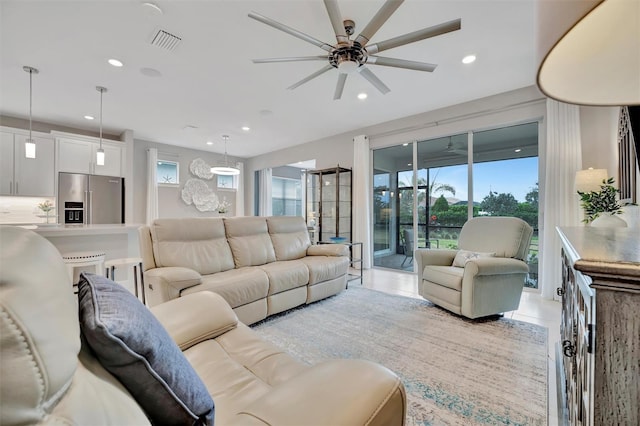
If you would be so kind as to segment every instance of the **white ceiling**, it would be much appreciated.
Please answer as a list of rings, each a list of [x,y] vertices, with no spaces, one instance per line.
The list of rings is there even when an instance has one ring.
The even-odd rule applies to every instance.
[[[323,62],[300,62],[253,65],[252,58],[323,55],[324,50],[246,17],[252,10],[334,45],[335,37],[322,0],[154,1],[164,13],[153,13],[139,1],[14,1],[0,0],[1,14],[0,45],[0,114],[28,119],[29,77],[22,69],[25,64],[41,70],[33,79],[33,120],[97,131],[99,120],[87,121],[82,117],[87,114],[99,117],[100,96],[94,86],[105,85],[103,121],[104,131],[113,135],[132,128],[135,138],[223,153],[222,134],[229,134],[228,153],[234,156],[249,157],[383,122],[535,84],[536,46],[535,0],[481,0],[407,0],[372,39],[372,43],[461,17],[462,30],[383,52],[384,56],[439,64],[435,72],[430,73],[370,65],[371,69],[392,91],[383,96],[358,74],[348,77],[341,101],[332,101],[338,73],[334,69],[292,91],[285,88],[325,66]],[[342,15],[355,21],[357,35],[384,2],[380,0],[338,0]],[[174,52],[150,45],[151,38],[159,28],[183,38]],[[159,78],[142,75],[141,68],[154,68],[162,74]],[[469,66],[461,63],[462,56],[474,53],[479,59]],[[121,59],[125,67],[115,68],[106,63],[109,58]],[[363,102],[355,97],[363,90],[370,96]],[[243,124],[252,127],[250,132],[241,131]],[[188,125],[198,129],[185,130]]]

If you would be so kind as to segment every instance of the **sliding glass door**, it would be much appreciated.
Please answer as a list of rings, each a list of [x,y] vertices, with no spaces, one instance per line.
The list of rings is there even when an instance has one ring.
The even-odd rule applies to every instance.
[[[374,266],[413,271],[413,248],[456,248],[460,229],[469,218],[483,215],[520,217],[534,227],[534,237],[528,257],[530,273],[525,286],[537,288],[538,230],[538,122],[523,124],[475,132],[470,132],[379,149],[373,151],[374,173]]]
[[[417,151],[418,164],[420,165],[418,185],[422,184],[426,191],[424,203],[421,207],[424,212],[423,218],[419,216],[418,233],[418,247],[450,248],[456,247],[460,228],[466,222],[468,215],[468,135],[464,133],[447,137],[418,142]]]
[[[524,286],[538,289],[538,266],[539,252],[538,237],[539,233],[538,224],[538,123],[528,123],[520,125],[500,128],[474,133],[474,160],[473,165],[474,187],[474,205],[479,206],[474,211],[474,216],[508,216],[521,218],[534,228],[534,232],[527,261],[530,270]]]

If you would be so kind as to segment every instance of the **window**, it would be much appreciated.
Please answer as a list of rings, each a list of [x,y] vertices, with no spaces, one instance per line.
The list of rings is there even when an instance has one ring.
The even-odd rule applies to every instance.
[[[158,184],[167,185],[179,185],[179,163],[171,161],[162,160],[157,162],[156,178]]]
[[[236,177],[231,175],[217,175],[217,188],[220,189],[227,189],[232,190],[236,189]]]
[[[302,216],[302,189],[301,180],[278,177],[272,177],[272,214],[275,216]]]

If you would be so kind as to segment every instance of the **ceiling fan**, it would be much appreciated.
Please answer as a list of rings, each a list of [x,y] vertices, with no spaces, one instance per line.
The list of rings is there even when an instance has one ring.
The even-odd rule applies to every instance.
[[[384,95],[391,90],[369,69],[368,65],[376,65],[430,72],[434,71],[438,65],[427,63],[379,56],[375,55],[380,52],[461,29],[461,18],[399,36],[373,44],[368,44],[374,35],[405,0],[387,0],[358,36],[353,41],[351,37],[354,33],[355,23],[351,20],[343,20],[336,0],[323,0],[335,34],[337,43],[333,45],[326,43],[295,29],[254,12],[248,13],[249,17],[314,45],[326,51],[326,55],[299,57],[290,57],[259,59],[254,59],[253,63],[267,63],[309,61],[325,61],[329,63],[324,67],[287,88],[292,90],[334,68],[338,70],[338,79],[334,94],[334,100],[340,99],[342,95],[347,76],[356,72],[362,76]]]
[[[450,136],[449,139],[448,144],[444,152],[451,153],[462,155],[467,155],[467,149],[455,148],[452,142],[452,138]]]

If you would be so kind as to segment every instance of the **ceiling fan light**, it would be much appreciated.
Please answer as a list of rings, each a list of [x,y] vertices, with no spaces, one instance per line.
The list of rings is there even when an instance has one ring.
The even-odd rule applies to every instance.
[[[341,61],[338,65],[338,69],[340,73],[349,74],[355,71],[359,66],[357,62],[349,60]]]

